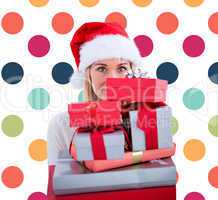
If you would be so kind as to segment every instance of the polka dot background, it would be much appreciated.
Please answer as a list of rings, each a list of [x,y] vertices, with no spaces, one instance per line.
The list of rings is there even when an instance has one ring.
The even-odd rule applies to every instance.
[[[0,31],[1,43],[0,47],[1,57],[0,67],[1,73],[0,83],[1,87],[0,122],[1,126],[0,139],[1,150],[0,155],[1,160],[0,167],[0,199],[14,199],[33,200],[46,200],[48,171],[47,160],[47,127],[50,119],[59,112],[67,110],[67,103],[84,101],[84,94],[82,90],[73,90],[69,82],[69,78],[74,72],[76,68],[69,45],[71,39],[77,27],[88,21],[104,21],[116,23],[125,28],[137,46],[144,61],[144,66],[151,76],[166,80],[169,82],[167,103],[172,107],[173,113],[171,124],[173,139],[176,144],[176,153],[173,157],[177,168],[177,200],[206,200],[217,199],[218,193],[218,160],[216,154],[218,143],[218,62],[217,56],[218,48],[218,10],[218,1],[200,0],[181,0],[177,1],[149,0],[130,0],[124,5],[122,0],[110,1],[92,0],[59,1],[51,0],[30,0],[21,2],[11,1],[4,1],[4,5],[1,9],[0,22]]]

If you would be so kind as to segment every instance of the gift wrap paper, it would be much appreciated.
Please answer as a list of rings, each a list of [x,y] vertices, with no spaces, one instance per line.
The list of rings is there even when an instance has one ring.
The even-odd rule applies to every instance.
[[[99,101],[87,102],[74,103],[68,104],[68,110],[70,121],[70,126],[73,127],[90,127],[94,125],[95,126],[106,126],[119,125],[121,122],[121,112],[120,114],[121,109],[121,105],[119,101],[112,101],[103,100]]]
[[[133,102],[165,102],[168,83],[166,80],[157,79],[145,78],[108,78],[106,81],[106,91],[107,99],[110,100],[125,100]]]

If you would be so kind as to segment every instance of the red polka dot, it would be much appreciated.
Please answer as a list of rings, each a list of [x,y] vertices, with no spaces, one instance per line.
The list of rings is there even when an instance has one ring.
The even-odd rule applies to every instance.
[[[199,36],[195,35],[190,35],[192,36],[189,36],[184,40],[183,45],[183,49],[186,54],[191,57],[197,57],[199,56],[204,52],[205,46],[204,40]]]
[[[18,167],[14,166],[9,166],[11,167],[7,167],[2,173],[2,176],[1,176],[3,184],[8,187],[11,188],[15,188],[21,185],[23,181],[24,177],[23,173]]]
[[[209,29],[213,32],[213,33],[218,34],[218,12],[217,12],[213,14],[212,14],[209,19],[208,22]]]
[[[160,15],[159,16],[156,23],[157,27],[159,31],[165,34],[170,34],[176,31],[178,27],[178,23],[179,23],[177,18],[174,14],[169,12],[165,12]]]
[[[213,187],[218,188],[218,166],[217,166],[213,168],[209,171],[208,178],[209,182]]]
[[[139,50],[142,57],[146,57],[146,56],[150,55],[153,49],[153,43],[151,39],[147,36],[143,35],[139,35],[134,38],[135,43]]]
[[[67,13],[63,12],[59,12],[61,13],[58,13],[53,17],[52,22],[52,26],[54,30],[55,31],[60,34],[65,34],[71,31],[73,27],[74,23],[74,21],[71,15]]]
[[[15,12],[11,12],[6,14],[5,14],[3,18],[2,19],[2,27],[4,30],[6,32],[10,34],[15,34],[21,31],[23,27],[24,24],[23,19],[21,15]]]
[[[127,25],[127,21],[125,16],[121,13],[117,12],[112,12],[114,13],[111,13],[107,16],[105,20],[106,22],[115,23],[119,24],[121,27],[125,29]]]

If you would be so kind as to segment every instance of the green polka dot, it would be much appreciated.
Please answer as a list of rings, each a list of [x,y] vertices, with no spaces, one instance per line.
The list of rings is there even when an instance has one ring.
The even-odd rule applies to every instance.
[[[50,101],[50,97],[48,92],[45,89],[41,88],[36,88],[32,90],[28,96],[28,101],[30,105],[33,109],[40,110],[45,108],[49,105]]]
[[[23,122],[21,118],[15,115],[10,115],[6,117],[5,117],[2,122],[1,127],[4,134],[10,137],[15,137],[19,135],[23,130]]]
[[[171,120],[171,131],[173,135],[176,134],[177,130],[178,132],[178,127],[179,125],[177,119],[174,117],[172,117]]]
[[[188,89],[184,94],[183,97],[183,102],[186,107],[192,110],[196,110],[202,107],[204,103],[205,99],[204,95],[202,91],[196,88],[192,88]]]
[[[83,102],[84,100],[84,94],[83,90],[81,90],[78,96],[78,100],[79,102]]]
[[[208,128],[211,134],[217,137],[218,137],[218,115],[217,115],[213,117],[212,117],[209,122],[208,124]]]

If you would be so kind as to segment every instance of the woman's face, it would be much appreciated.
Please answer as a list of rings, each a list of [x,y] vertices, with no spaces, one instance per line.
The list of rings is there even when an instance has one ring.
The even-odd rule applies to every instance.
[[[125,77],[127,72],[132,70],[130,62],[126,60],[117,58],[111,58],[113,59],[108,59],[100,60],[98,61],[93,63],[90,68],[90,76],[92,87],[95,93],[99,99],[106,99],[106,79],[110,77],[111,78],[123,78]]]

